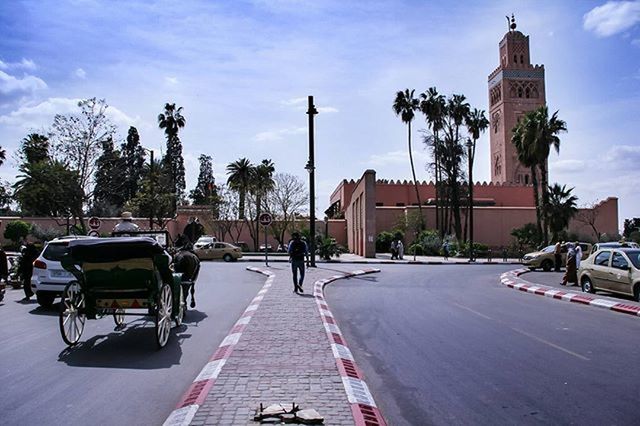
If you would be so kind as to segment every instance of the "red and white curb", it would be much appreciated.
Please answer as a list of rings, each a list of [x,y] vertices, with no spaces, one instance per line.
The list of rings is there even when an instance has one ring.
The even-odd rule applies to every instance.
[[[221,343],[216,351],[195,379],[176,407],[164,422],[163,426],[180,426],[189,425],[199,408],[206,398],[215,381],[239,340],[244,330],[259,306],[266,293],[272,285],[275,275],[270,271],[254,267],[248,267],[247,270],[261,273],[269,277],[261,289],[232,328],[229,333]]]
[[[531,283],[519,277],[529,271],[525,269],[511,271],[501,274],[501,283],[511,288],[518,290],[559,300],[583,304],[602,308],[618,312],[640,317],[640,306],[622,303],[594,297],[586,294],[560,290],[545,286]]]
[[[324,298],[323,289],[325,285],[336,280],[381,271],[378,269],[371,269],[357,270],[345,274],[332,276],[314,283],[314,296],[328,337],[331,343],[331,348],[349,401],[356,426],[386,426],[386,422],[382,416],[367,386],[350,350],[347,346],[344,338]]]

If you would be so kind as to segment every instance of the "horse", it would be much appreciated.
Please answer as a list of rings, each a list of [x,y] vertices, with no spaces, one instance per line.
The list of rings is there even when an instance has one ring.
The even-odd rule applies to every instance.
[[[190,292],[191,296],[190,308],[195,308],[196,304],[195,297],[195,284],[199,274],[200,268],[200,261],[196,254],[188,247],[182,246],[173,257],[174,271],[177,273],[182,273],[181,279],[183,291],[183,300],[186,305],[187,299],[187,293]]]

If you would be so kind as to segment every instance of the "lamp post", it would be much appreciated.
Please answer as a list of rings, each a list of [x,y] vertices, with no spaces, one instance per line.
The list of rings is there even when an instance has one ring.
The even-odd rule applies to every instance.
[[[308,116],[309,138],[309,158],[305,168],[309,172],[310,182],[309,186],[310,190],[310,243],[310,267],[316,267],[315,258],[315,175],[314,152],[314,116],[318,114],[318,112],[314,105],[313,96],[308,96],[308,110],[306,113]]]
[[[154,152],[152,149],[142,148],[150,153],[150,186],[151,196],[153,197],[155,196],[154,179],[155,181],[154,174]],[[152,201],[149,207],[150,208],[149,213],[149,224],[150,230],[153,230],[153,222],[154,206],[154,202]]]
[[[473,176],[472,174],[474,149],[472,140],[468,137],[466,145],[468,152],[469,183],[468,207],[469,223],[469,261],[472,262],[474,261],[473,244],[473,232],[474,228],[473,221]]]

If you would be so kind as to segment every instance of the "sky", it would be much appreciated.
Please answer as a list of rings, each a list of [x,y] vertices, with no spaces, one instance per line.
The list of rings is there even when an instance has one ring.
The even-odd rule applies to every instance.
[[[187,176],[187,191],[196,185],[199,154],[212,155],[217,182],[226,182],[225,165],[244,156],[256,164],[266,157],[274,161],[277,171],[308,177],[304,167],[308,158],[307,95],[313,95],[319,112],[315,119],[317,211],[320,215],[329,204],[329,196],[343,178],[358,179],[366,169],[374,169],[380,179],[411,179],[405,126],[391,109],[396,91],[410,88],[419,93],[434,85],[442,95],[465,94],[472,107],[488,110],[487,77],[498,65],[498,44],[507,30],[505,15],[515,14],[519,30],[530,37],[531,62],[545,65],[547,106],[567,122],[568,132],[561,135],[560,155],[553,153],[549,160],[550,181],[574,187],[581,207],[611,196],[619,197],[619,218],[640,217],[640,192],[637,188],[640,157],[640,1],[450,1],[386,0],[350,1],[339,0],[119,1],[84,0],[20,1],[0,1],[0,146],[7,150],[8,160],[0,169],[0,178],[13,183],[17,174],[14,153],[25,136],[33,131],[47,132],[55,114],[75,113],[77,100],[94,97],[107,99],[111,119],[118,127],[118,138],[125,139],[129,125],[138,128],[143,146],[161,152],[165,145],[163,131],[157,127],[157,116],[167,101],[182,106],[187,125],[181,132]],[[414,154],[419,181],[432,179],[425,166],[430,157],[419,139],[425,122],[420,116],[413,122]],[[479,139],[474,174],[478,181],[490,181],[489,141],[487,132]]]

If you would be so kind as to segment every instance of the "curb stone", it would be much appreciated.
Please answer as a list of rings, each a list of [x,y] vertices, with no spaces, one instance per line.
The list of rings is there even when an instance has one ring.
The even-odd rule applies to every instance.
[[[582,304],[601,308],[638,317],[640,317],[640,306],[603,299],[592,296],[585,293],[579,293],[568,291],[564,291],[543,285],[531,283],[519,277],[524,274],[531,271],[525,269],[518,269],[501,274],[500,279],[501,283],[507,287],[529,293],[552,298],[558,300]]]

